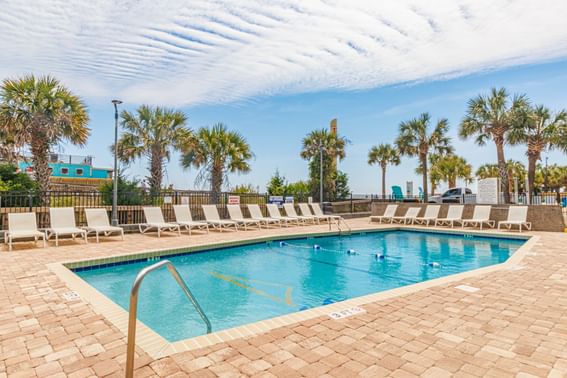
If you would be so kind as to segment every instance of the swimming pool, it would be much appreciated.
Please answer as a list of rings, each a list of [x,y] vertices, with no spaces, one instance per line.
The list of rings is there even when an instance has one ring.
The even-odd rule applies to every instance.
[[[360,233],[347,236],[328,236],[265,242],[168,256],[183,277],[211,321],[214,332],[326,304],[505,262],[526,240],[398,230]],[[167,271],[163,269],[149,274],[140,288],[138,318],[168,341],[172,342],[204,334],[205,325]],[[73,269],[77,275],[127,311],[131,286],[138,271],[158,261],[153,259],[98,267],[94,266]]]

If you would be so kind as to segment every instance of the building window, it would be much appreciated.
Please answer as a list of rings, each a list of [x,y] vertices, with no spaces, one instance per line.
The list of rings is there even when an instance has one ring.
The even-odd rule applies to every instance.
[[[76,171],[76,175],[79,176],[83,176],[83,169],[81,168],[77,168]]]
[[[64,175],[68,175],[69,171],[68,168],[61,168],[61,174]]]

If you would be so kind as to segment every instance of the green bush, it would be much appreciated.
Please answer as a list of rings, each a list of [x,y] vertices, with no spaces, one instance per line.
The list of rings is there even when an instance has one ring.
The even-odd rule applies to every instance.
[[[144,204],[144,197],[143,190],[138,186],[140,181],[134,180],[128,180],[120,176],[118,177],[118,205],[140,205]],[[101,193],[103,205],[112,205],[113,193],[113,182],[109,182],[102,185],[99,189]]]
[[[38,187],[35,181],[30,178],[26,173],[17,173],[17,167],[13,165],[9,164],[0,164],[0,191],[21,192],[35,192]]]

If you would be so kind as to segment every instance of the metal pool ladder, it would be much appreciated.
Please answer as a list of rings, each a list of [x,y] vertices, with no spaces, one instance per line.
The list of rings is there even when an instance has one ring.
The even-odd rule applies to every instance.
[[[205,323],[207,328],[207,333],[211,333],[211,324],[208,318],[188,287],[172,263],[168,260],[164,260],[147,267],[141,270],[134,281],[131,291],[130,297],[128,331],[127,350],[126,373],[126,378],[132,378],[134,373],[135,344],[137,317],[137,312],[138,292],[142,282],[146,275],[153,271],[165,266],[174,278]]]
[[[339,235],[351,235],[352,233],[352,231],[350,227],[346,221],[342,217],[338,217],[337,219],[336,217],[337,223],[336,223],[339,233]],[[343,228],[341,228],[341,221],[346,228],[346,230],[343,230]],[[329,230],[331,230],[331,227],[332,223],[333,222],[329,221]]]

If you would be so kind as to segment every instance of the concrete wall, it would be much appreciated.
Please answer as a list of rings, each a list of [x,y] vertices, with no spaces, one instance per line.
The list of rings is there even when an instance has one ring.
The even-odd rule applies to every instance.
[[[548,231],[563,232],[566,227],[561,207],[560,206],[540,205],[529,206],[527,221],[532,222],[532,229],[536,231]],[[492,209],[490,219],[496,221],[507,220],[508,209],[511,205],[492,205]],[[396,215],[404,215],[409,207],[421,207],[420,216],[424,215],[426,204],[412,203],[399,203],[397,208]],[[382,203],[374,202],[372,205],[372,215],[382,215],[388,203]],[[474,205],[468,204],[464,207],[463,218],[471,218],[474,210]],[[446,217],[449,204],[442,204],[439,217]]]

